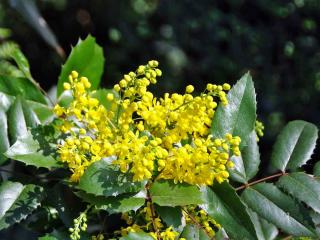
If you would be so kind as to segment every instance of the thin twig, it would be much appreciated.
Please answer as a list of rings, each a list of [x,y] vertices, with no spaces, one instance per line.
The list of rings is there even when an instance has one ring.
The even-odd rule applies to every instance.
[[[288,173],[282,172],[275,174],[261,179],[254,181],[250,183],[245,184],[235,189],[237,191],[244,189],[248,187],[259,183],[264,181],[272,179],[278,177],[280,177],[287,174]]]
[[[157,237],[158,240],[161,240],[159,231],[156,225],[155,220],[155,212],[152,201],[151,195],[149,189],[149,185],[148,183],[146,187],[147,191],[147,200],[150,204],[151,217],[153,228],[156,233]]]

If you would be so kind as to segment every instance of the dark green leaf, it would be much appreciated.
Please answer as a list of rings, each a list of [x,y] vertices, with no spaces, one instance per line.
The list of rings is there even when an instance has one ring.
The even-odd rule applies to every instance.
[[[200,206],[224,228],[228,235],[232,239],[257,239],[255,231],[254,226],[247,211],[247,209],[238,196],[233,188],[227,183],[223,182],[224,183],[213,185],[212,189],[208,187],[202,187],[203,196],[205,200],[205,204]]]
[[[188,240],[208,240],[210,239],[206,233],[205,234],[204,230],[199,228],[199,227],[192,224],[187,224],[189,225],[186,225],[180,237],[182,237]]]
[[[246,146],[242,149],[242,153],[241,156],[234,156],[233,155],[232,160],[235,164],[235,165],[234,169],[230,169],[229,171],[232,179],[237,182],[246,183],[255,176],[258,170],[260,162],[260,158],[259,147],[257,143],[257,137],[255,131],[252,131],[247,141],[247,146]]]
[[[200,204],[204,202],[201,197],[201,193],[197,186],[187,184],[183,183],[179,183],[175,184],[172,180],[162,180],[161,181],[157,181],[153,183],[150,189],[150,192],[153,202],[161,206],[170,206],[172,207],[177,206],[181,206],[193,204]]]
[[[43,104],[47,104],[46,99],[41,92],[29,79],[25,78],[18,78],[6,76],[0,76],[0,92],[13,96],[17,96],[20,95],[24,97],[25,99],[43,103]]]
[[[26,185],[22,185],[21,183],[6,181],[1,184],[0,189],[0,230],[8,227],[17,222],[19,222],[27,217],[34,210],[39,206],[41,201],[43,197],[43,189],[40,187],[32,184]]]
[[[120,240],[154,240],[154,238],[149,234],[143,232],[139,232],[135,233],[132,232],[130,233],[126,236],[125,237],[121,237]]]
[[[102,48],[98,45],[93,37],[89,35],[84,41],[80,40],[77,44],[72,50],[65,64],[63,65],[61,74],[60,74],[57,87],[57,97],[63,92],[63,83],[68,81],[68,76],[73,69],[78,72],[80,76],[84,76],[88,78],[92,85],[92,89],[96,89],[99,85],[103,71],[104,65],[104,59],[103,52]]]
[[[239,136],[242,140],[241,146],[244,146],[247,139],[250,134],[254,129],[255,122],[256,118],[256,98],[255,91],[251,75],[247,73],[234,85],[228,94],[227,98],[229,103],[227,106],[223,106],[220,104],[214,116],[212,123],[211,132],[214,137],[219,138],[223,138],[226,133],[230,133],[235,136]]]
[[[7,158],[4,154],[10,146],[8,135],[7,117],[5,112],[0,106],[0,165],[4,163],[7,159]]]
[[[318,177],[320,176],[320,161],[318,161],[315,165],[313,171],[314,175]]]
[[[261,218],[254,212],[252,210],[248,209],[248,212],[253,223],[257,234],[258,240],[271,240],[275,239],[279,232],[277,228],[272,224]]]
[[[158,214],[163,221],[163,222],[167,224],[167,226],[172,226],[176,229],[180,227],[182,224],[182,212],[180,207],[171,207],[161,206],[155,205],[155,209]]]
[[[116,196],[123,193],[137,192],[141,190],[145,185],[141,182],[132,182],[132,178],[130,175],[121,173],[119,170],[115,169],[115,166],[111,165],[108,161],[103,159],[90,165],[81,178],[78,187],[85,192],[100,196]]]
[[[111,214],[116,213],[127,212],[133,210],[133,211],[137,211],[140,207],[144,205],[145,201],[145,197],[143,193],[142,192],[134,195],[132,194],[122,194],[115,197],[111,197],[97,196],[83,192],[79,192],[75,194],[84,200],[84,201],[89,203],[95,205],[96,208],[108,211]]]
[[[274,168],[278,170],[284,171],[287,169],[294,170],[306,163],[310,158],[312,154],[316,144],[317,134],[318,131],[316,126],[310,123],[301,120],[297,120],[289,123],[287,125],[281,132],[278,137],[274,146],[271,158],[271,163]]]
[[[27,134],[18,138],[18,140],[6,151],[5,155],[9,158],[23,162],[28,165],[32,165],[32,166],[49,168],[55,167],[59,167],[61,166],[55,158],[55,152],[56,146],[49,140],[54,133],[54,129],[48,125],[44,127],[40,127],[27,132]]]
[[[285,232],[292,235],[297,236],[315,236],[314,228],[310,216],[307,215],[307,210],[301,205],[300,205],[287,195],[280,191],[277,187],[272,184],[265,183],[261,183],[251,187],[247,188],[242,195],[243,200],[247,203],[248,206],[260,216],[281,229]]]
[[[282,188],[291,195],[295,198],[305,203],[315,211],[320,213],[320,180],[315,178],[314,177],[301,172],[300,173],[292,173],[281,177],[277,182],[277,186]]]
[[[12,105],[9,110],[8,115],[9,128],[9,132],[12,142],[16,141],[18,137],[26,136],[27,134],[27,126],[23,111],[22,103],[22,99],[19,97],[17,97]]]

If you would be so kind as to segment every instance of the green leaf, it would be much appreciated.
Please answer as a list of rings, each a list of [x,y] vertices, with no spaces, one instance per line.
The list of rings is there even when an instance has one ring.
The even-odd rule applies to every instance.
[[[21,137],[27,135],[27,126],[24,114],[23,112],[22,101],[20,97],[17,97],[14,102],[12,106],[10,108],[8,112],[8,116],[9,128],[9,132],[12,142],[16,141],[18,137]]]
[[[320,175],[320,161],[318,161],[315,165],[313,170],[314,176],[315,176],[319,177]]]
[[[0,92],[13,96],[17,96],[20,95],[24,97],[25,99],[43,103],[43,104],[47,104],[46,99],[39,89],[28,79],[26,78],[18,78],[6,76],[0,76]]]
[[[102,158],[102,160],[96,162],[89,166],[80,180],[78,187],[85,192],[100,196],[116,196],[123,193],[138,192],[144,187],[144,183],[140,182],[133,182],[131,175],[125,174],[122,173],[118,170],[106,160]]]
[[[150,192],[153,202],[161,206],[168,206],[172,207],[177,206],[181,206],[193,204],[199,204],[203,203],[202,196],[201,198],[201,193],[197,186],[184,183],[179,183],[175,184],[172,180],[162,180],[154,182],[151,186]]]
[[[208,240],[210,239],[206,233],[205,234],[204,230],[199,228],[199,227],[192,224],[187,224],[189,225],[186,225],[183,231],[180,236],[180,238],[182,237],[188,240]]]
[[[7,158],[4,154],[10,146],[8,135],[7,117],[5,112],[0,106],[0,165],[4,163],[7,159]]]
[[[260,162],[260,158],[259,147],[257,143],[257,137],[255,131],[252,131],[247,141],[247,146],[243,147],[241,156],[233,156],[232,159],[235,165],[234,169],[229,170],[232,180],[243,183],[246,183],[255,176],[258,171]]]
[[[28,107],[34,112],[41,123],[42,124],[47,124],[51,122],[54,118],[54,114],[52,108],[46,105],[36,102],[27,100],[26,102]]]
[[[134,233],[132,232],[130,233],[126,236],[125,237],[121,237],[120,240],[153,240],[155,239],[151,237],[151,235],[144,232],[138,232]]]
[[[211,132],[213,137],[220,138],[224,138],[226,133],[230,133],[235,136],[239,136],[242,139],[241,146],[244,146],[247,139],[250,134],[254,129],[255,122],[256,118],[256,96],[254,87],[251,75],[247,73],[234,85],[228,94],[227,98],[229,102],[227,106],[223,106],[220,104],[214,116],[212,123]]]
[[[167,224],[167,226],[172,226],[176,229],[178,229],[182,224],[182,212],[180,207],[171,207],[161,206],[155,205],[155,209],[156,211],[163,221],[163,222]]]
[[[27,134],[18,138],[18,140],[9,148],[5,154],[7,157],[24,163],[27,165],[31,165],[37,167],[42,167],[50,169],[54,167],[61,167],[60,163],[55,159],[55,152],[56,146],[49,140],[54,133],[53,127],[49,126],[45,126],[43,127],[39,127],[27,132]]]
[[[277,182],[277,186],[282,188],[291,195],[295,198],[305,203],[315,211],[320,213],[320,180],[315,178],[314,177],[301,172],[293,173],[281,177]]]
[[[279,232],[277,228],[272,224],[261,218],[254,212],[252,210],[248,209],[248,212],[253,223],[257,234],[258,240],[271,240],[275,239]]]
[[[272,184],[266,183],[261,183],[248,188],[242,193],[242,198],[250,208],[254,211],[260,216],[281,229],[285,232],[292,235],[297,236],[308,236],[312,237],[315,236],[314,228],[311,219],[307,214],[307,210],[301,205],[294,201],[292,198],[285,194]]]
[[[14,102],[15,101],[15,97],[9,95],[2,92],[0,92],[0,107],[6,112]]]
[[[22,185],[21,183],[6,181],[1,184],[0,189],[0,230],[8,227],[12,225],[17,222],[19,222],[24,219],[30,214],[39,206],[41,201],[43,197],[43,189],[40,187],[32,184],[26,185]]]
[[[228,235],[232,239],[257,239],[254,227],[246,208],[233,188],[232,188],[228,183],[224,182],[220,184],[216,184],[211,188],[207,187],[203,187],[202,190],[203,196],[205,200],[205,204],[200,206],[202,208],[224,228]]]
[[[271,164],[275,169],[283,171],[286,169],[294,170],[299,167],[306,163],[310,158],[312,154],[316,144],[317,136],[318,131],[316,126],[310,123],[299,120],[289,122],[286,126],[281,132],[278,137],[274,146],[271,158]]]
[[[98,45],[93,37],[89,35],[84,41],[80,39],[76,46],[73,48],[65,64],[63,65],[61,73],[59,77],[57,88],[57,97],[63,92],[63,83],[68,81],[68,76],[73,69],[78,72],[80,76],[84,76],[88,78],[92,85],[91,89],[96,89],[99,85],[103,71],[104,65],[104,59],[103,52],[102,48]]]
[[[91,204],[95,205],[95,207],[99,209],[108,211],[111,214],[116,213],[127,212],[133,210],[133,211],[137,211],[140,207],[144,205],[145,201],[145,197],[143,193],[139,192],[139,193],[134,195],[132,194],[122,194],[115,197],[111,197],[97,196],[83,192],[79,192],[75,194],[85,201]]]

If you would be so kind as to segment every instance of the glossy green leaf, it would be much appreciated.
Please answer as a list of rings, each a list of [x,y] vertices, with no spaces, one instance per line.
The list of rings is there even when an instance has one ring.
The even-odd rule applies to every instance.
[[[314,175],[318,177],[320,176],[320,161],[318,161],[315,165],[313,171]]]
[[[245,142],[250,134],[254,129],[255,122],[256,118],[256,96],[254,87],[251,75],[247,73],[234,85],[228,94],[228,105],[226,106],[219,105],[212,122],[211,132],[213,137],[220,138],[224,138],[226,133],[230,133],[235,136],[239,136],[242,140],[241,146],[246,146]]]
[[[101,104],[107,109],[111,109],[112,101],[110,101],[107,99],[107,95],[111,93],[112,95],[113,93],[114,97],[115,100],[119,98],[119,97],[118,93],[111,89],[99,89],[93,92],[92,92],[91,96],[98,99]]]
[[[40,121],[37,115],[29,105],[26,101],[27,100],[21,99],[22,109],[23,107],[23,112],[27,127],[35,127],[40,124]]]
[[[179,183],[175,184],[172,180],[162,180],[161,181],[157,181],[153,183],[150,189],[150,192],[153,202],[161,206],[170,206],[172,207],[177,206],[181,206],[193,204],[199,204],[203,203],[202,196],[201,198],[201,193],[197,186],[183,183]]]
[[[24,163],[27,165],[31,165],[37,167],[42,167],[50,169],[54,167],[61,167],[60,163],[56,160],[55,155],[55,150],[56,146],[50,142],[47,136],[53,135],[54,130],[51,126],[46,126],[40,129],[40,127],[27,132],[27,134],[20,137],[17,140],[7,151],[5,154],[7,157]]]
[[[144,187],[144,183],[140,182],[133,182],[131,175],[121,173],[117,168],[105,159],[103,159],[90,165],[81,178],[78,187],[85,192],[93,194],[99,196],[116,196],[123,193],[138,192]]]
[[[68,81],[68,75],[74,70],[78,72],[80,76],[84,76],[88,78],[92,85],[91,89],[96,89],[99,85],[103,71],[104,65],[104,59],[103,52],[102,48],[98,45],[93,37],[89,35],[84,41],[80,39],[76,46],[72,50],[65,64],[63,65],[61,73],[59,77],[57,88],[57,96],[60,96],[63,91],[63,83]]]
[[[224,182],[220,184],[214,184],[212,188],[206,187],[202,187],[203,196],[205,200],[205,204],[201,205],[204,210],[224,228],[228,235],[232,239],[257,239],[254,227],[246,208],[233,188],[228,184],[228,183]]]
[[[186,225],[181,234],[180,237],[182,237],[188,240],[210,240],[210,239],[203,229],[201,229],[197,226],[192,224],[187,224],[189,225]]]
[[[17,97],[12,105],[9,110],[8,113],[9,130],[10,137],[12,142],[16,141],[18,137],[22,137],[26,135],[27,135],[27,126],[23,110],[22,101],[21,97]]]
[[[281,229],[285,232],[292,235],[297,236],[307,236],[314,237],[315,235],[313,224],[311,218],[307,214],[308,211],[301,205],[300,205],[290,197],[282,192],[277,187],[272,184],[266,183],[261,183],[248,188],[242,193],[242,198],[250,208],[260,216]]]
[[[274,146],[271,158],[271,163],[272,167],[278,170],[284,171],[287,169],[294,170],[306,163],[310,158],[312,154],[316,144],[318,128],[315,125],[301,120],[297,120],[289,123],[286,126],[281,132],[278,137]]]
[[[96,206],[95,207],[99,209],[108,211],[111,214],[132,211],[130,210],[136,211],[145,204],[145,194],[141,193],[135,194],[122,194],[115,197],[96,196],[92,194],[90,194],[83,192],[79,192],[75,194],[86,202],[87,202]]]
[[[46,99],[39,89],[28,79],[26,78],[18,78],[6,76],[0,76],[0,92],[13,96],[17,96],[19,95],[28,100],[30,100],[43,103],[43,104],[47,104]]]
[[[272,224],[261,218],[254,212],[252,210],[248,209],[248,212],[253,223],[257,234],[258,240],[272,240],[276,238],[279,232],[277,228]]]
[[[232,180],[243,183],[246,183],[255,176],[258,171],[260,162],[260,158],[259,147],[257,143],[257,137],[255,131],[252,131],[247,141],[247,146],[245,146],[242,150],[241,156],[233,156],[231,160],[233,161],[235,165],[234,168],[229,170]]]
[[[8,134],[7,117],[5,112],[0,106],[0,165],[4,163],[7,159],[7,158],[4,154],[10,146]]]
[[[167,226],[172,226],[176,229],[180,227],[182,224],[182,211],[180,207],[173,207],[161,206],[155,205],[155,209],[158,215],[159,215],[163,222],[167,224]]]
[[[132,232],[130,233],[126,236],[125,237],[121,237],[120,240],[154,240],[154,239],[151,235],[144,232],[140,232],[134,233]]]
[[[12,225],[17,222],[19,222],[24,219],[30,214],[39,206],[41,201],[43,197],[43,189],[40,187],[32,184],[26,185],[22,185],[21,183],[6,181],[1,184],[0,189],[0,230],[8,227]]]
[[[293,173],[281,177],[277,182],[277,186],[282,188],[291,195],[300,201],[304,202],[316,212],[320,213],[320,180],[315,178],[314,177],[301,172]]]
[[[51,122],[54,118],[54,114],[52,108],[44,104],[32,101],[27,100],[27,105],[36,115],[41,124],[47,124]]]

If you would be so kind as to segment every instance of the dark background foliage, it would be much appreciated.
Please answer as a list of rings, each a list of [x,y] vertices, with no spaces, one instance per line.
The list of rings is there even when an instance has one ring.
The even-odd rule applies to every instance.
[[[194,84],[197,91],[201,91],[208,82],[217,83],[228,82],[232,84],[245,72],[250,71],[253,76],[257,94],[259,118],[266,124],[266,136],[260,141],[263,162],[268,161],[271,146],[280,130],[286,122],[295,119],[303,119],[319,126],[320,120],[319,108],[320,104],[320,25],[320,0],[203,0],[199,1],[187,0],[176,1],[168,0],[132,0],[122,1],[84,0],[38,0],[36,4],[67,55],[71,49],[71,45],[75,45],[79,37],[84,38],[90,32],[104,49],[106,64],[102,84],[111,88],[121,77],[125,73],[146,62],[150,59],[158,59],[164,76],[155,90],[157,95],[167,92],[183,92],[186,84]],[[0,26],[10,28],[13,33],[12,39],[18,43],[29,60],[33,76],[46,89],[50,89],[57,81],[64,60],[41,37],[27,22],[26,18],[10,5],[15,0],[0,2]]]

